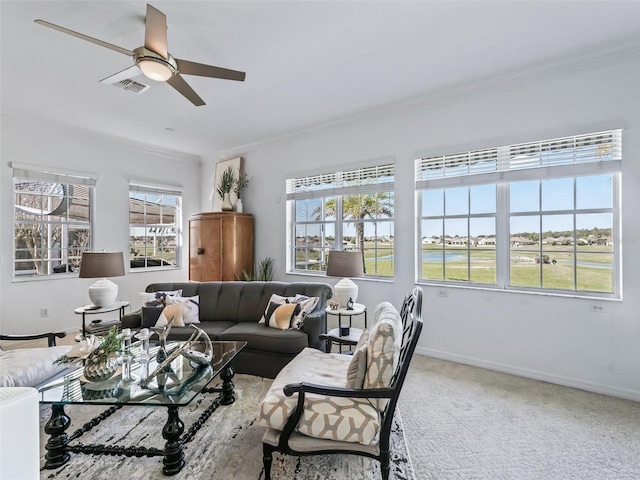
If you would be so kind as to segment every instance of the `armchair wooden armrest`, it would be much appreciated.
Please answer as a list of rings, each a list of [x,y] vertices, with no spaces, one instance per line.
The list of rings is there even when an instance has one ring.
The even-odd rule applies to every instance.
[[[56,338],[62,338],[66,337],[66,332],[47,332],[47,333],[28,335],[0,335],[0,340],[9,341],[17,341],[34,340],[46,338],[48,343],[48,347],[56,346]]]
[[[302,382],[293,384],[286,385],[283,390],[286,396],[290,396],[298,392],[302,397],[306,393],[320,394],[339,397],[362,398],[391,398],[394,393],[394,389],[353,389],[341,387],[334,387],[322,385],[312,384]]]

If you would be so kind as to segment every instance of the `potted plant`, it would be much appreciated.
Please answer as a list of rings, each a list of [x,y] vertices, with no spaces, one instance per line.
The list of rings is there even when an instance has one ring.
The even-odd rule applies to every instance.
[[[114,326],[110,328],[107,335],[104,337],[89,335],[83,340],[74,346],[67,354],[62,356],[55,360],[55,363],[72,364],[85,360],[84,373],[85,378],[89,381],[100,381],[108,379],[114,374],[117,369],[118,363],[118,353],[121,348],[121,337],[119,333],[118,328]]]
[[[243,271],[243,277],[245,281],[272,281],[274,276],[275,270],[274,263],[275,259],[271,257],[265,257],[267,258],[260,259],[256,262],[256,266],[252,272]]]
[[[243,212],[243,206],[241,198],[242,191],[248,186],[250,180],[247,174],[243,172],[238,175],[234,184],[233,189],[235,193],[237,198],[236,207],[236,212]]]
[[[224,170],[220,178],[216,187],[217,192],[219,196],[223,201],[222,208],[223,211],[229,211],[233,209],[230,198],[230,193],[234,187],[237,181],[236,174],[233,167],[229,166],[228,168]]]

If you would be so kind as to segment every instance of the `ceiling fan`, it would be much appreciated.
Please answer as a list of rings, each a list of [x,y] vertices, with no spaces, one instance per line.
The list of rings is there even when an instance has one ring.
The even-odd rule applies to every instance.
[[[173,58],[167,51],[167,28],[166,15],[147,3],[145,23],[145,38],[144,45],[133,50],[129,50],[36,18],[35,23],[45,26],[132,57],[134,61],[134,65],[100,81],[113,83],[140,74],[140,69],[146,77],[153,80],[166,82],[195,105],[201,106],[206,104],[183,78],[181,74],[202,76],[229,80],[244,81],[246,73],[234,70]]]

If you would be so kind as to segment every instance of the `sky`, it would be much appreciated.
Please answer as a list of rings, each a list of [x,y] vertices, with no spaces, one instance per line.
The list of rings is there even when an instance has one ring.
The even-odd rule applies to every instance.
[[[542,232],[573,230],[573,215],[554,213],[569,210],[577,209],[611,209],[613,204],[612,183],[612,174],[585,177],[527,181],[510,183],[509,196],[511,216],[511,233],[540,232],[540,211],[545,212],[542,216]],[[422,216],[490,214],[496,212],[496,185],[482,185],[476,186],[424,191],[422,195]],[[576,213],[576,229],[612,228],[612,217],[611,213]],[[495,235],[495,222],[493,218],[472,218],[470,224],[470,236]],[[466,219],[446,219],[445,224],[445,235],[467,236],[467,224]],[[424,220],[422,236],[439,236],[441,220]],[[530,215],[518,215],[526,213]]]

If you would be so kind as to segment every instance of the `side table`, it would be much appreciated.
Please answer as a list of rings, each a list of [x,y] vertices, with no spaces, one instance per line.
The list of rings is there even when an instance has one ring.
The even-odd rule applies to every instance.
[[[119,319],[120,321],[125,312],[125,308],[130,305],[130,301],[116,301],[115,303],[109,306],[105,307],[97,307],[93,305],[86,305],[75,309],[74,313],[78,315],[82,315],[82,333],[83,339],[86,335],[86,315],[94,315],[107,313],[117,311],[119,311]]]
[[[353,327],[353,316],[364,315],[364,328],[367,329],[367,310],[365,305],[356,303],[352,309],[343,308],[333,309],[326,307],[326,314],[331,315],[338,316],[338,328],[331,329],[325,334],[320,335],[320,339],[326,340],[326,352],[330,353],[333,343],[337,343],[341,354],[343,345],[352,346],[356,345],[363,331],[362,329]],[[348,325],[343,322],[343,317],[349,317]]]

